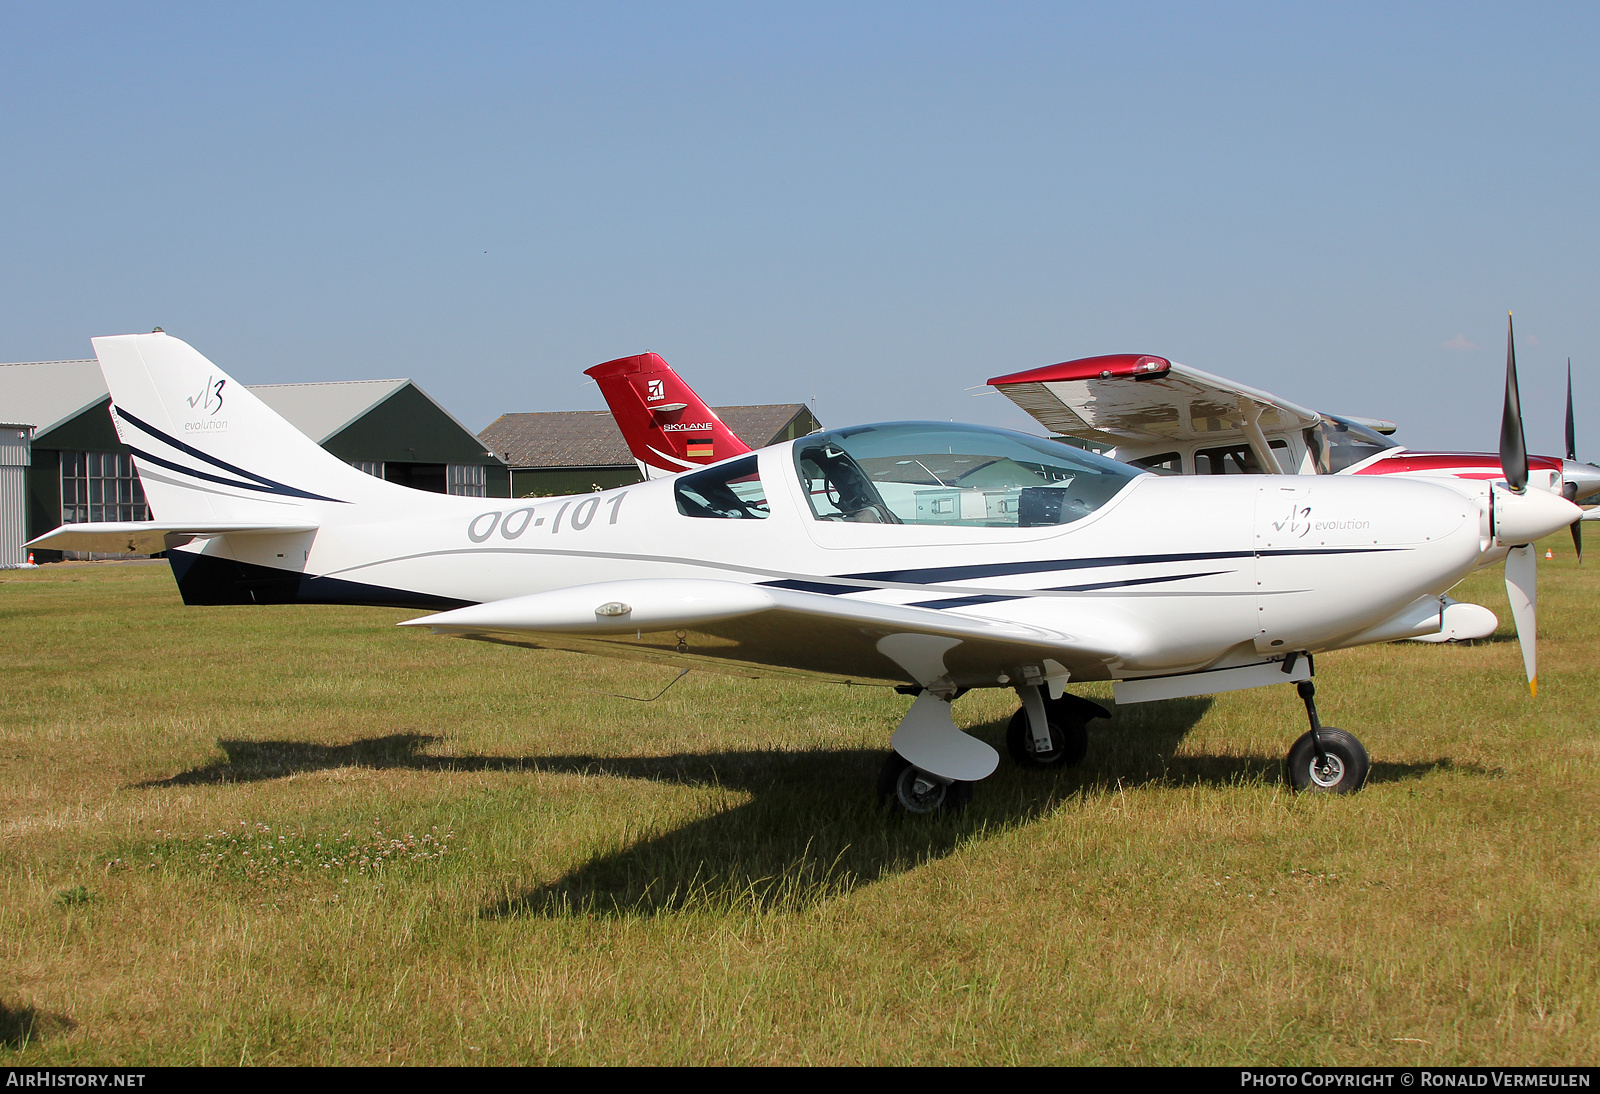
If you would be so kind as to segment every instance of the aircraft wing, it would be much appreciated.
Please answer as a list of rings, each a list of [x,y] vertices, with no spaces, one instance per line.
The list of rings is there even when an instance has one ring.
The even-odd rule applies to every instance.
[[[96,522],[65,524],[28,542],[25,547],[69,551],[151,554],[167,550],[195,539],[231,535],[289,534],[317,531],[318,525],[302,523],[275,524],[228,522],[177,523],[150,521],[146,522]]]
[[[1245,385],[1151,355],[1121,354],[1075,360],[990,379],[990,383],[1053,432],[1112,445],[1248,441],[1251,424],[1265,433],[1309,428],[1322,420],[1317,412]]]
[[[1115,642],[955,612],[860,601],[823,593],[711,579],[646,579],[603,582],[485,603],[407,621],[400,625],[430,628],[435,634],[692,665],[740,675],[793,674],[862,683],[893,684],[944,681],[956,686],[993,685],[1001,671],[1018,680],[1064,674],[1105,678],[1104,667],[1118,656]]]

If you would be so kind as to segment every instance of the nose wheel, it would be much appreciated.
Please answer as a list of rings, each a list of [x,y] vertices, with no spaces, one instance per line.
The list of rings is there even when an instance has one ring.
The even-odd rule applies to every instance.
[[[1354,793],[1364,785],[1370,771],[1370,758],[1359,739],[1345,730],[1321,725],[1314,702],[1314,684],[1308,680],[1297,684],[1298,692],[1305,704],[1311,729],[1297,740],[1288,752],[1285,763],[1286,778],[1294,790],[1317,793]]]
[[[971,801],[973,790],[972,782],[945,780],[914,766],[897,752],[890,754],[880,771],[877,786],[878,799],[881,805],[893,811],[916,815],[959,812]]]

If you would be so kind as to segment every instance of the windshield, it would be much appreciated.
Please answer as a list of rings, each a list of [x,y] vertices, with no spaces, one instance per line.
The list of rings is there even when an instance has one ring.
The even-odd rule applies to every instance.
[[[1395,442],[1364,426],[1334,415],[1325,415],[1318,425],[1305,430],[1305,437],[1318,474],[1332,474],[1340,472],[1388,449],[1399,447]]]
[[[1070,523],[1094,512],[1142,472],[1137,469],[1058,442],[987,427],[941,423],[894,423],[832,431],[805,437],[794,443],[796,469],[817,520],[980,527],[1024,527]]]

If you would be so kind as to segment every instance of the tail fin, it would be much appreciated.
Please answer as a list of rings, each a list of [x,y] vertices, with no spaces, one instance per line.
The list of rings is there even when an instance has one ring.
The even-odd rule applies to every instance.
[[[647,478],[656,478],[749,452],[750,447],[738,438],[657,353],[647,353],[602,363],[587,370],[585,374],[595,379],[636,461]]]
[[[372,477],[331,455],[182,340],[160,333],[94,338],[93,345],[112,398],[112,419],[120,439],[130,448],[153,516],[162,522],[278,522],[305,518],[306,509],[337,512],[344,504],[395,498],[403,488]]]

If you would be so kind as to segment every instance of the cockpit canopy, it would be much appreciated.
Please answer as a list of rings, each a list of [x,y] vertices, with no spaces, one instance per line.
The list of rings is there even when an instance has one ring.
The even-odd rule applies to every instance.
[[[794,442],[795,465],[816,520],[995,528],[1067,524],[1093,513],[1142,472],[1096,454],[1055,441],[982,426],[932,422],[910,422],[861,426],[811,435]]]

